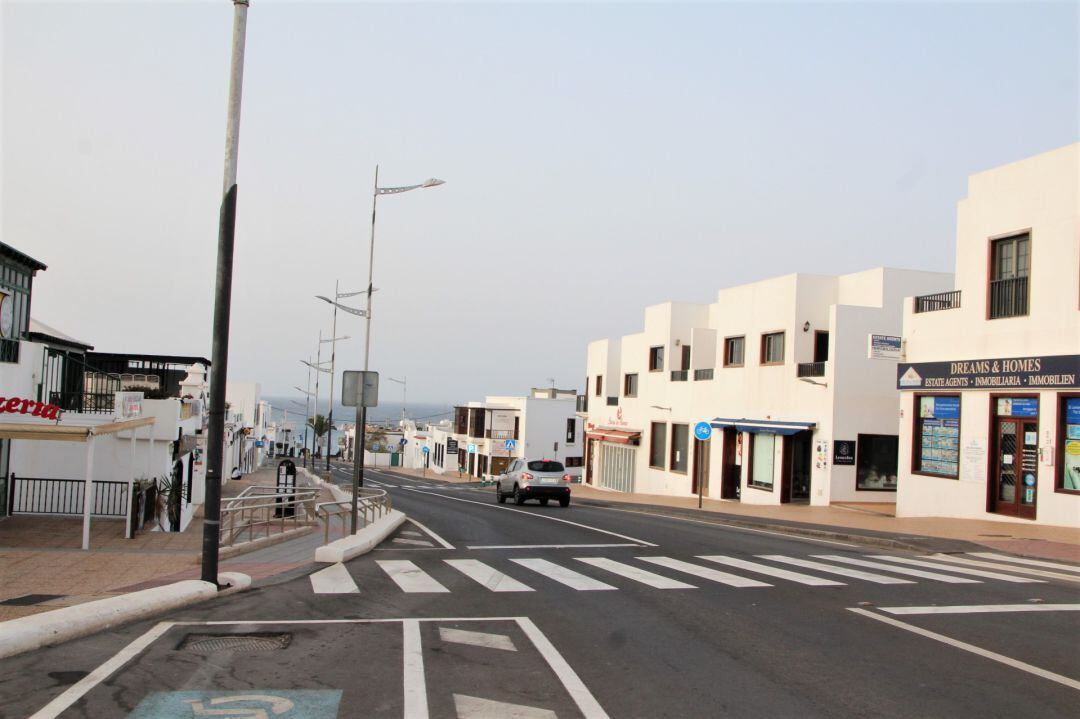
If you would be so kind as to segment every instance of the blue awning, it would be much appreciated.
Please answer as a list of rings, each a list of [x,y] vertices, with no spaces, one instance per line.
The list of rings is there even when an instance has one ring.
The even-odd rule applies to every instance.
[[[766,420],[719,418],[714,418],[710,423],[713,428],[722,429],[730,427],[742,432],[785,435],[793,435],[803,431],[811,430],[816,427],[816,423],[810,422]]]

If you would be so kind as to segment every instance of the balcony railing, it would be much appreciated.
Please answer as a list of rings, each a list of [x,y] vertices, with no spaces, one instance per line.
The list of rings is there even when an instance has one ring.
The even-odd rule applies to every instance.
[[[698,369],[694,370],[694,381],[705,380],[710,380],[714,379],[714,368],[707,368],[705,369]]]
[[[514,430],[510,429],[511,430],[487,430],[487,438],[496,440],[517,439],[515,436]]]
[[[576,400],[576,412],[580,413],[584,413],[588,412],[588,395],[583,394],[581,395],[577,395]]]
[[[1028,277],[1023,276],[1014,278],[991,281],[990,286],[990,307],[989,318],[994,319],[1021,316],[1028,314]]]
[[[915,302],[914,313],[920,313],[960,308],[961,304],[961,290],[946,292],[915,297]]]
[[[797,365],[797,377],[801,378],[808,377],[821,377],[825,376],[826,362],[812,362],[810,363],[801,363]]]
[[[688,370],[672,370],[671,373],[671,381],[676,382],[684,382],[688,380]]]
[[[607,406],[617,406],[619,402],[619,397],[607,397],[606,402]]]
[[[0,338],[0,362],[7,363],[18,363],[19,359],[19,340],[4,338]]]
[[[39,401],[57,405],[63,410],[71,412],[108,414],[113,412],[116,392],[122,391],[122,383],[119,375],[99,371],[83,362],[79,356],[50,348],[46,348],[43,354]]]

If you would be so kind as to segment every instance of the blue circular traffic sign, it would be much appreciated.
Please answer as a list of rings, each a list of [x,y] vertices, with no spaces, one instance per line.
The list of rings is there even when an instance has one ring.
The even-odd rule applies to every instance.
[[[712,427],[708,422],[703,421],[697,423],[694,428],[694,432],[696,439],[704,441],[711,439]]]

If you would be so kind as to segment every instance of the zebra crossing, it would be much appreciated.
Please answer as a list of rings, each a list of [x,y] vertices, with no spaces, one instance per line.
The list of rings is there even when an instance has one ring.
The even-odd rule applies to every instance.
[[[869,553],[860,557],[820,553],[803,558],[784,555],[756,555],[751,559],[720,555],[699,555],[685,559],[648,555],[614,558],[597,556],[571,557],[558,561],[537,557],[511,557],[501,560],[466,558],[433,559],[425,563],[426,569],[410,559],[374,560],[384,577],[404,593],[448,593],[453,591],[433,575],[448,567],[466,577],[475,585],[492,592],[535,592],[559,585],[577,591],[617,591],[619,580],[660,590],[689,590],[717,584],[737,589],[773,587],[785,581],[808,587],[842,587],[854,580],[883,585],[916,584],[917,580],[955,584],[979,584],[989,580],[1018,584],[1042,584],[1051,579],[1080,582],[1080,567],[1040,561],[1037,568],[1003,555],[976,553],[964,556],[936,554],[914,558]],[[311,575],[312,590],[316,594],[363,592],[344,566],[338,563]]]

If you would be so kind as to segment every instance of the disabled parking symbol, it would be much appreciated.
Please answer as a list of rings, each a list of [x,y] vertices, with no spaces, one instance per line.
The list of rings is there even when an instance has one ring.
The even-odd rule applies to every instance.
[[[338,690],[246,690],[233,692],[223,691],[194,691],[156,692],[144,698],[129,717],[133,719],[170,719],[208,717],[243,719],[333,719],[337,717],[342,692]]]

